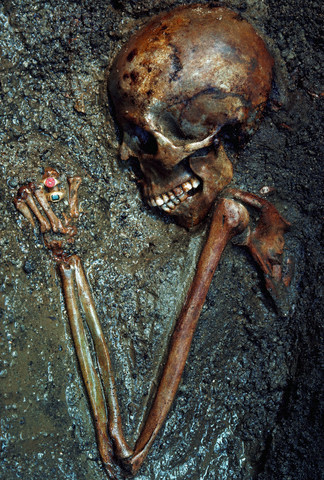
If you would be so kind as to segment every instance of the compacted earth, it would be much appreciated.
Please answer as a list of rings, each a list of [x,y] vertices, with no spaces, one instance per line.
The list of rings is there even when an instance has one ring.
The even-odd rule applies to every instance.
[[[40,236],[16,210],[12,200],[21,184],[41,178],[46,167],[55,167],[63,177],[81,175],[80,199],[82,208],[74,250],[82,257],[112,356],[127,439],[132,445],[139,433],[148,402],[155,389],[170,336],[193,275],[206,233],[206,224],[189,233],[142,202],[134,171],[135,162],[123,163],[118,158],[120,135],[110,112],[106,89],[106,72],[124,41],[151,16],[185,2],[169,0],[110,0],[56,1],[2,0],[0,7],[0,139],[1,143],[0,296],[1,479],[102,480],[106,478],[99,458],[89,406],[77,363],[56,267]],[[282,0],[230,0],[218,3],[234,9],[251,22],[264,37],[276,62],[274,88],[259,130],[240,151],[232,150],[235,186],[256,193],[264,186],[271,187],[269,199],[292,225],[286,236],[286,252],[294,259],[295,271],[291,286],[278,304],[274,303],[266,291],[259,271],[245,250],[237,245],[228,245],[214,278],[202,313],[176,400],[136,480],[316,480],[324,477],[321,448],[323,444],[321,373],[322,253],[321,234],[323,214],[322,134],[321,35],[323,12],[322,1]]]

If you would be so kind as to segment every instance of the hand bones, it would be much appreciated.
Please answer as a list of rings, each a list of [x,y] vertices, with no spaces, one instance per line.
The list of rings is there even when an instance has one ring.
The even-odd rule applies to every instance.
[[[199,260],[196,273],[172,336],[169,353],[155,398],[134,449],[128,446],[123,434],[115,383],[108,350],[96,312],[90,289],[79,256],[66,254],[65,246],[74,239],[76,229],[72,222],[79,214],[77,204],[77,191],[81,181],[80,177],[68,178],[70,212],[63,223],[54,213],[49,202],[59,201],[65,193],[59,189],[59,175],[54,169],[46,169],[41,186],[31,183],[19,190],[15,205],[35,228],[34,214],[37,219],[46,244],[51,250],[58,265],[73,339],[92,410],[100,454],[109,478],[115,478],[116,463],[134,475],[140,468],[166,417],[176,394],[199,316],[212,278],[226,244],[236,235],[246,231],[245,244],[265,274],[267,288],[275,296],[281,283],[288,284],[289,278],[282,279],[281,267],[284,242],[283,236],[289,225],[269,202],[252,194],[233,189],[224,190],[233,177],[232,166],[225,152],[223,136],[225,130],[239,125],[242,134],[249,134],[256,128],[270,90],[273,61],[262,40],[250,25],[228,9],[194,5],[176,9],[155,19],[126,44],[114,65],[115,74],[110,77],[110,92],[115,103],[117,119],[124,130],[124,138],[120,153],[123,160],[132,155],[138,156],[144,176],[144,194],[149,204],[175,216],[179,223],[189,228],[200,222],[213,209],[209,234]],[[99,366],[99,376],[94,366],[79,310],[83,310],[92,337]],[[260,211],[260,217],[254,230],[248,229],[249,213],[242,203]],[[51,240],[50,233],[60,234],[59,240]],[[201,21],[206,28],[201,36]],[[212,37],[214,48],[207,44]]]

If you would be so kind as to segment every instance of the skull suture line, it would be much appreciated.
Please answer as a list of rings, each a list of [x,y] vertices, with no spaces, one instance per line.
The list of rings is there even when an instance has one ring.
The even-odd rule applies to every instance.
[[[124,136],[120,152],[121,158],[125,160],[132,156],[138,157],[144,177],[143,195],[151,206],[156,206],[175,217],[178,223],[190,227],[200,222],[205,216],[218,195],[232,179],[232,166],[223,148],[222,133],[229,128],[239,125],[241,134],[251,134],[256,128],[271,88],[273,60],[263,41],[250,24],[235,13],[225,8],[196,5],[191,7],[184,6],[156,17],[127,42],[115,61],[109,81],[109,90],[115,107],[117,120],[122,128]]]
[[[195,275],[173,332],[167,357],[157,390],[135,445],[129,446],[124,436],[110,354],[80,257],[70,254],[70,248],[77,233],[75,222],[79,216],[77,194],[81,177],[69,177],[69,212],[61,221],[50,206],[64,197],[64,190],[59,190],[60,176],[53,168],[47,168],[41,181],[32,182],[20,188],[14,201],[17,208],[34,227],[37,218],[46,246],[50,249],[59,268],[66,307],[77,356],[92,410],[100,455],[109,478],[118,479],[117,464],[126,471],[135,474],[143,463],[170,409],[177,392],[198,320],[215,270],[226,246],[235,235],[244,234],[244,244],[265,274],[266,287],[275,298],[290,281],[290,275],[282,275],[282,258],[285,233],[289,226],[272,204],[257,195],[230,188],[217,201],[217,196],[232,179],[232,167],[223,147],[223,131],[239,125],[242,133],[251,134],[256,127],[270,91],[273,61],[262,40],[247,22],[228,9],[194,5],[179,8],[155,18],[126,44],[116,61],[110,79],[110,91],[114,101],[118,120],[125,132],[120,157],[137,156],[144,175],[144,194],[150,203],[175,216],[177,221],[187,227],[198,224],[215,204],[206,241],[198,262]],[[258,218],[254,227],[250,223],[250,216],[243,203],[258,211]],[[83,323],[88,325],[99,369],[95,364]]]

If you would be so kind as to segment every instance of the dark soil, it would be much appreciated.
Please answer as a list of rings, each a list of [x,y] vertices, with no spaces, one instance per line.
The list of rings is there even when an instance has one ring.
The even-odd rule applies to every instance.
[[[0,4],[1,197],[0,239],[1,391],[1,479],[102,480],[106,477],[100,462],[87,398],[81,381],[55,265],[40,236],[15,209],[12,200],[21,184],[41,177],[46,166],[52,166],[67,176],[79,174],[84,178],[80,193],[83,209],[75,251],[82,257],[112,354],[126,433],[131,444],[137,438],[149,398],[155,387],[172,329],[191,281],[205,234],[205,226],[190,234],[143,204],[131,167],[118,161],[118,136],[108,108],[105,84],[105,71],[127,37],[151,15],[186,2],[167,0],[111,0],[55,1],[5,0]],[[256,193],[265,185],[276,188],[270,199],[293,226],[286,237],[287,252],[295,261],[295,275],[286,297],[277,308],[264,289],[261,274],[243,248],[230,244],[215,275],[202,314],[177,398],[137,480],[308,480],[323,479],[322,380],[320,374],[323,307],[321,237],[323,213],[322,121],[323,88],[321,82],[323,6],[321,1],[281,0],[219,2],[239,11],[262,32],[276,61],[275,87],[263,123],[235,161],[234,185]]]

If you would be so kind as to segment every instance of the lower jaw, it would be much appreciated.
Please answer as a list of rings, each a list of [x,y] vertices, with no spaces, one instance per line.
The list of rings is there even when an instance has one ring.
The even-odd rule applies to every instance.
[[[196,194],[173,210],[168,214],[173,217],[176,223],[188,229],[194,227],[203,221],[207,215],[212,205],[212,203],[207,204],[199,194]]]

